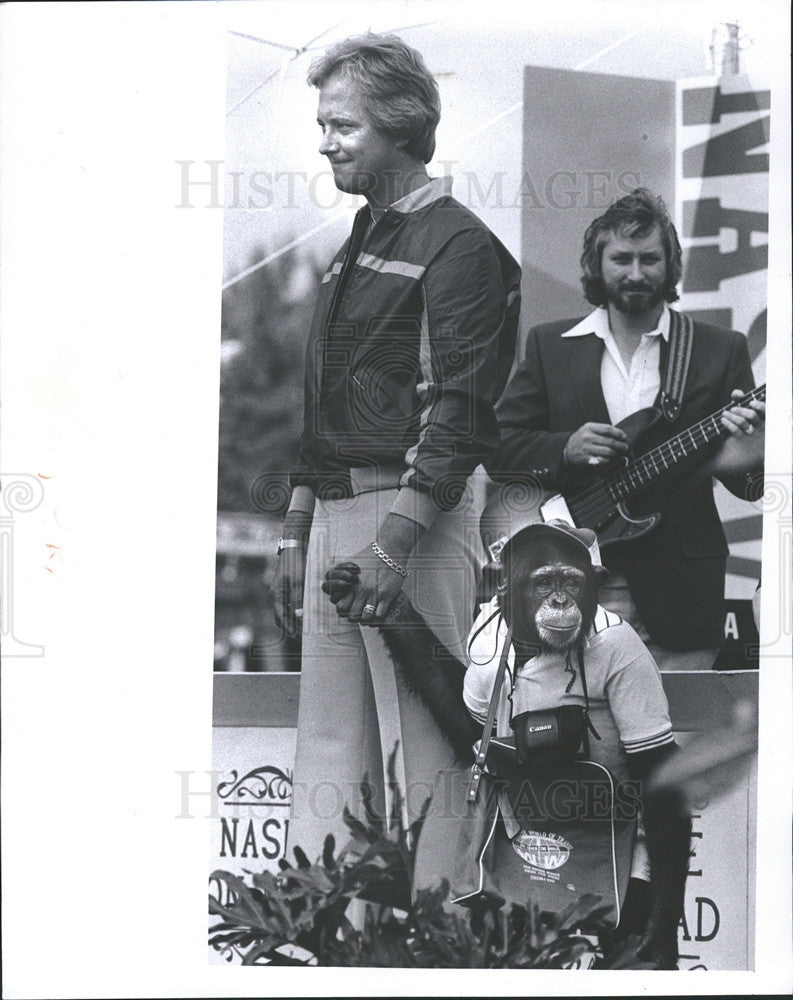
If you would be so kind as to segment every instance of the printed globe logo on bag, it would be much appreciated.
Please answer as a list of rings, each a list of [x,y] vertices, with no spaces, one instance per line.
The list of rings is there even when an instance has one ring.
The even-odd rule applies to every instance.
[[[512,845],[517,854],[525,861],[534,867],[547,871],[555,870],[563,866],[569,858],[573,846],[557,834],[532,831],[522,831],[512,840]]]

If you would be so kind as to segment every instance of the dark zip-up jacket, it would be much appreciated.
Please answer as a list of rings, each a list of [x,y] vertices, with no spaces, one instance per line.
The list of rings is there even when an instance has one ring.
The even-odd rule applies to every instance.
[[[493,407],[505,384],[513,361],[520,301],[520,267],[482,221],[450,196],[448,178],[432,181],[389,207],[372,228],[368,206],[358,212],[350,238],[339,251],[322,280],[307,348],[304,423],[298,463],[290,477],[291,486],[309,486],[317,497],[336,498],[352,495],[350,469],[388,470],[394,474],[401,493],[393,509],[428,525],[438,511],[456,506],[467,477],[499,443]]]

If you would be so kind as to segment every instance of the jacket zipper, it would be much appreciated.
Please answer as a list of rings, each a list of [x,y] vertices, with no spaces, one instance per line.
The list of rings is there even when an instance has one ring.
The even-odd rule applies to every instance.
[[[364,238],[357,240],[358,231],[363,225],[363,208],[356,215],[351,235],[347,253],[344,260],[337,285],[332,298],[327,320],[325,326],[325,336],[334,321],[340,307],[342,294],[348,278],[349,272],[363,245]]]
[[[363,222],[364,212],[362,208],[356,215],[351,234],[347,252],[344,259],[336,288],[332,297],[327,319],[323,331],[323,343],[326,348],[330,335],[330,330],[338,313],[350,270],[366,242],[365,234],[358,240],[358,234],[362,228],[369,224]],[[325,392],[325,374],[324,349],[321,358],[321,366],[319,392],[321,398]],[[376,227],[377,223],[375,223],[372,230]]]

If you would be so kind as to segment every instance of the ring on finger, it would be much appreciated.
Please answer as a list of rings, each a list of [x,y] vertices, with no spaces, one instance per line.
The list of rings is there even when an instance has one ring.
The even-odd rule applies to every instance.
[[[370,616],[374,614],[376,609],[374,605],[370,604],[365,604],[362,610],[362,616]]]

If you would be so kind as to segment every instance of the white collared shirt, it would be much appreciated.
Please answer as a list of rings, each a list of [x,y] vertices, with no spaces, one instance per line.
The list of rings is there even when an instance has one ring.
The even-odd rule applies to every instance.
[[[670,314],[665,303],[657,328],[653,331],[643,334],[627,370],[617,344],[610,329],[608,313],[606,307],[598,307],[591,314],[570,330],[561,335],[565,338],[584,336],[593,333],[605,342],[601,365],[601,386],[611,423],[615,425],[631,414],[639,410],[653,405],[660,388],[660,346],[659,337],[669,340]]]

